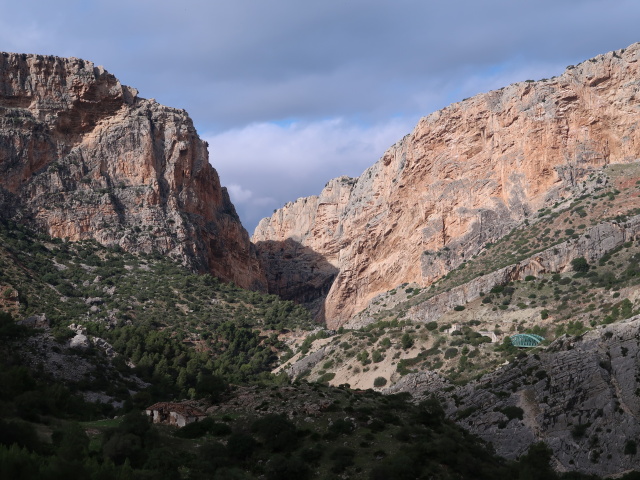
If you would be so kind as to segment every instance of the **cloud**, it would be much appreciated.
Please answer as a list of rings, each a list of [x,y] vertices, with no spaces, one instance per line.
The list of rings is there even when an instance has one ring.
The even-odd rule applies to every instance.
[[[321,2],[235,0],[231,2],[192,0],[173,2],[114,0],[61,0],[55,3],[26,0],[4,4],[0,44],[12,50],[80,57],[102,64],[124,82],[139,89],[142,96],[153,97],[163,103],[189,110],[200,129],[221,131],[253,123],[294,119],[312,122],[322,118],[355,118],[371,123],[382,122],[396,114],[427,115],[433,103],[423,99],[438,96],[437,108],[445,106],[452,93],[469,75],[490,70],[497,65],[542,63],[568,65],[639,40],[636,27],[640,16],[640,3],[634,0],[607,2],[599,0],[540,0],[533,5],[501,0],[456,0],[449,2],[417,2],[413,0],[328,0]]]
[[[228,184],[231,197],[246,228],[252,232],[260,218],[271,215],[273,209],[299,197],[319,193],[329,179],[342,175],[358,176],[381,156],[387,148],[400,139],[414,127],[417,119],[394,119],[374,125],[361,125],[338,118],[312,122],[294,122],[285,124],[257,123],[240,128],[203,136],[209,143],[211,164],[217,169],[223,184]]]
[[[81,57],[104,66],[125,84],[138,88],[140,95],[189,112],[198,130],[211,141],[212,162],[221,174],[249,231],[260,216],[294,198],[319,192],[328,179],[341,174],[357,175],[376,160],[388,146],[410,131],[418,118],[463,98],[517,81],[559,75],[564,67],[638,41],[637,26],[640,19],[640,3],[635,0],[539,0],[533,3],[500,0],[432,2],[411,0],[324,0],[318,3],[295,0],[261,0],[159,2],[155,0],[59,0],[55,2],[26,0],[3,3],[0,24],[0,48],[11,51]]]
[[[235,184],[231,184],[227,186],[227,188],[230,196],[234,204],[238,204],[247,203],[253,197],[253,192],[247,189],[242,188],[240,185]]]

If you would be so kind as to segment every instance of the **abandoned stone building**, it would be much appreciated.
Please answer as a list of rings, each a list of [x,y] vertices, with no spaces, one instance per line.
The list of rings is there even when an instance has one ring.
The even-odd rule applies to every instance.
[[[152,418],[153,423],[172,425],[179,427],[183,427],[189,424],[200,420],[206,418],[206,414],[201,410],[192,402],[182,402],[178,403],[166,402],[160,402],[151,406],[146,409],[146,414]]]

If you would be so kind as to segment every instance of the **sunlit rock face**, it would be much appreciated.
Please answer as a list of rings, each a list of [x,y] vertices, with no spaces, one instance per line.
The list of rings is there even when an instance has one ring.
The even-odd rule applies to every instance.
[[[329,327],[342,325],[363,308],[378,294],[410,281],[426,287],[479,251],[484,243],[497,240],[544,205],[588,187],[590,173],[610,163],[635,161],[640,155],[640,79],[639,70],[640,45],[599,56],[567,69],[559,78],[521,82],[453,104],[420,120],[414,131],[394,145],[357,179],[342,177],[330,181],[319,195],[289,203],[259,224],[252,238],[262,255],[270,258],[270,289],[275,291],[288,283],[292,261],[298,268],[306,263],[309,284],[318,283],[317,275],[333,279],[320,310]],[[282,250],[275,262],[272,242],[280,242]],[[285,252],[288,238],[296,248]],[[298,251],[303,253],[310,262],[299,258]],[[315,268],[320,264],[331,268]]]

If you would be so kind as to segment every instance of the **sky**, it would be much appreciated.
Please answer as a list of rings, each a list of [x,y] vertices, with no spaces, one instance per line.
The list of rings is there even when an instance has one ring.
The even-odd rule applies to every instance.
[[[0,51],[79,57],[103,66],[124,84],[137,88],[140,96],[189,112],[201,137],[209,142],[210,160],[230,194],[245,227],[251,234],[258,221],[289,201],[319,193],[329,179],[342,175],[357,176],[381,157],[385,150],[411,131],[420,118],[461,99],[517,82],[560,75],[566,66],[640,41],[640,3],[636,0],[450,0],[446,2],[427,0],[152,0],[98,0],[14,1],[0,0]]]

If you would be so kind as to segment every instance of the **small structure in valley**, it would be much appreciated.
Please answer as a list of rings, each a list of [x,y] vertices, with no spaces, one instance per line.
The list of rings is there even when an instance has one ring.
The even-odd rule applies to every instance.
[[[517,334],[510,337],[511,342],[513,346],[518,347],[530,348],[538,346],[544,339],[542,336],[534,334]]]
[[[206,418],[206,414],[201,410],[192,402],[181,402],[177,403],[167,402],[160,402],[151,406],[146,409],[146,414],[152,418],[153,423],[171,425],[179,427],[183,427],[188,424],[193,423]]]

